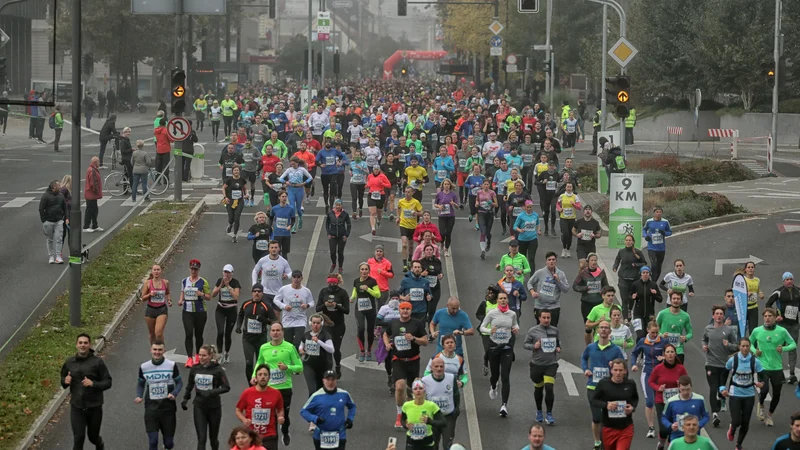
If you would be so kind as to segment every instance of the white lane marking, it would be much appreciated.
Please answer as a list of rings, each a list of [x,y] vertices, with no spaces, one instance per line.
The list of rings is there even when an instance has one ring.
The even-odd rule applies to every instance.
[[[475,398],[473,390],[473,382],[467,383],[467,388],[463,390],[467,421],[470,445],[470,449],[475,450],[483,450],[480,432]],[[445,257],[448,283],[450,294],[452,296],[458,298],[458,293],[453,262],[453,254],[449,257]],[[465,363],[469,366],[468,350],[466,340],[463,345],[464,359]],[[468,373],[477,373],[471,371],[468,366]]]
[[[27,159],[22,159],[6,158],[2,158],[1,160],[0,158],[0,162],[27,162],[31,160]]]
[[[318,217],[316,222],[307,253],[305,261],[303,267],[303,276],[310,279],[311,270],[315,254],[316,249],[322,229],[323,229],[324,221],[321,217]]]
[[[35,199],[34,197],[17,197],[2,206],[2,208],[18,208],[24,206]]]
[[[203,201],[208,206],[218,205],[222,202],[223,196],[222,194],[206,194]],[[227,212],[223,212],[225,213],[220,213],[227,215]]]
[[[768,217],[758,216],[738,220],[734,221],[716,224],[675,232],[670,236],[666,239],[672,239],[679,236],[718,227],[736,224],[756,220],[764,220]]]

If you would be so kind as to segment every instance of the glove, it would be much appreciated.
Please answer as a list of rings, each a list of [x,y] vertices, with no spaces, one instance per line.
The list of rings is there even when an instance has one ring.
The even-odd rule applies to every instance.
[[[321,416],[317,418],[315,422],[318,425],[320,425],[324,423],[325,421],[325,419]]]
[[[651,239],[650,235],[645,235],[645,240],[649,242]]]
[[[241,334],[242,332],[241,328],[236,328],[238,329],[235,329],[236,334]]]
[[[187,402],[188,402],[187,400],[183,400],[181,403],[181,407],[184,411],[188,410]]]
[[[345,423],[346,429],[351,429],[353,427],[353,423],[352,420],[348,419],[347,419]]]

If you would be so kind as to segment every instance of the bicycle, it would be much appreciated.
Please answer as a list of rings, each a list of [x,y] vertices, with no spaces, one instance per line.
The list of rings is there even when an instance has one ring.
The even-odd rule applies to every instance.
[[[115,197],[130,193],[131,187],[131,182],[123,171],[114,171],[107,176],[104,181],[104,188],[108,194]],[[162,195],[169,188],[169,182],[166,176],[163,172],[158,172],[151,166],[146,180],[147,184],[148,195],[152,194],[157,195]]]
[[[111,140],[112,144],[112,154],[111,169],[116,170],[118,160],[121,162],[121,153],[119,147],[119,142],[118,135],[114,135]]]

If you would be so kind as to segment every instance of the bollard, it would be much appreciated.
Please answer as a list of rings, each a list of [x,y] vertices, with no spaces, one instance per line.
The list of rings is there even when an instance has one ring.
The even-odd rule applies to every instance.
[[[205,163],[204,156],[205,150],[203,145],[196,143],[195,142],[194,146],[194,157],[191,163],[191,170],[192,180],[199,180],[205,177],[204,171]]]

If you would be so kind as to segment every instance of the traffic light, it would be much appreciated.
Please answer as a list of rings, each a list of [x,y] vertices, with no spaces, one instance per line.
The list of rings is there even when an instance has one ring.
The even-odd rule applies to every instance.
[[[171,110],[173,115],[182,115],[185,111],[186,104],[185,101],[185,97],[186,85],[185,87],[186,76],[185,71],[181,69],[173,69],[171,73],[171,79],[172,83],[171,86],[172,90],[171,92],[172,106]]]
[[[333,58],[333,73],[338,75],[340,71],[340,55],[338,50],[334,53]]]
[[[779,80],[783,88],[793,88],[798,80],[798,76],[800,75],[800,71],[799,66],[792,61],[787,60],[786,58],[782,58],[779,65],[780,79]]]
[[[518,0],[518,13],[539,13],[539,0]]]
[[[761,75],[766,79],[767,83],[770,87],[773,87],[775,82],[775,69],[774,62],[767,62],[761,64]]]
[[[7,57],[3,56],[0,56],[0,83],[4,83],[5,80],[7,76]]]
[[[269,18],[271,19],[275,19],[276,17],[277,0],[269,0]]]
[[[611,104],[616,103],[614,114],[618,119],[623,119],[629,116],[629,108],[631,80],[629,76],[620,75],[606,78],[606,92],[609,96],[607,101]]]
[[[408,77],[408,70],[405,66],[401,68],[401,76],[404,77]]]
[[[398,16],[407,16],[407,0],[398,0],[397,8],[398,14]]]

